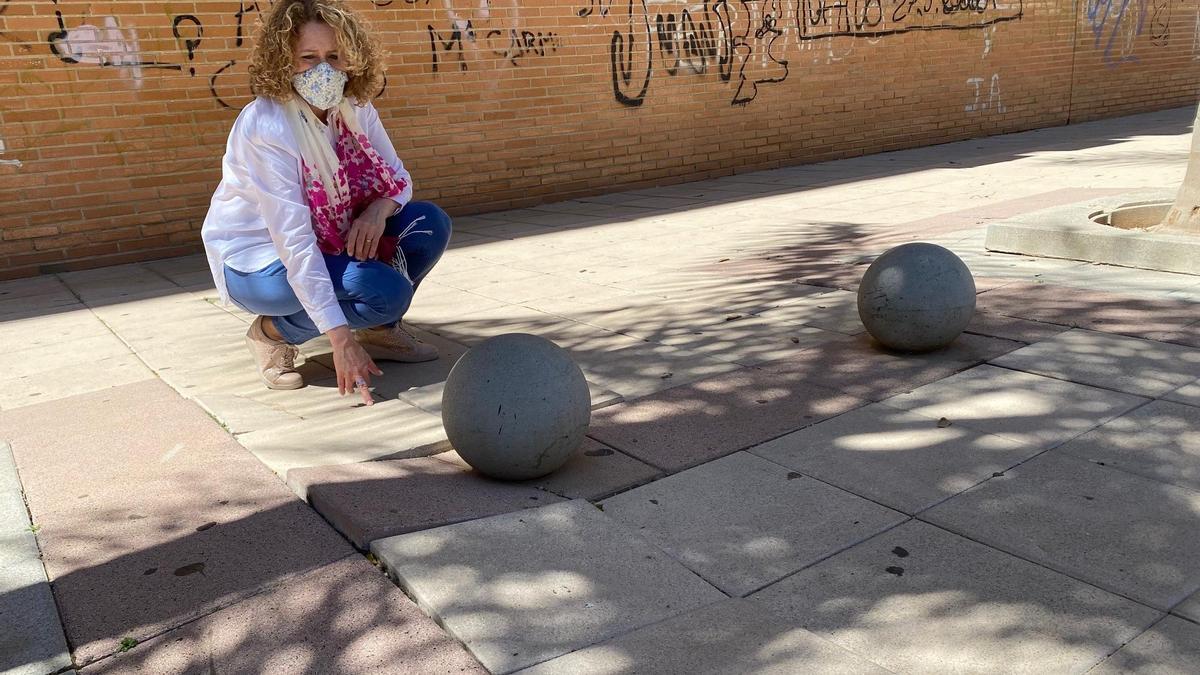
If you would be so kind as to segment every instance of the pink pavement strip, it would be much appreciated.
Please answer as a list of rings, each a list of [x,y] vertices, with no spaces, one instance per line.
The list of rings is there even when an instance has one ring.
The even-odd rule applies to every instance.
[[[462,646],[451,639],[377,569],[355,554],[295,579],[289,583],[209,615],[137,646],[131,651],[108,658],[80,671],[85,675],[185,675],[196,673],[383,673],[402,675],[433,675],[486,672]]]
[[[161,381],[153,380],[0,413],[0,428],[12,446],[49,577],[77,665],[114,653],[123,638],[144,640],[351,554],[354,550],[270,472],[194,404],[181,398]]]

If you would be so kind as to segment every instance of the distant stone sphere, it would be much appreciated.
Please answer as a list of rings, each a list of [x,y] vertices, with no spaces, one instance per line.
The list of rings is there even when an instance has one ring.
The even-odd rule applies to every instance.
[[[898,246],[884,253],[869,266],[860,283],[857,301],[859,316],[868,333],[884,346],[901,351],[918,352],[934,350],[948,345],[956,339],[967,326],[973,315],[976,302],[976,290],[973,278],[967,266],[953,252],[935,244],[916,242]]]
[[[581,446],[590,422],[590,392],[583,373],[566,352],[549,340],[529,334],[513,333],[491,337],[470,350],[454,365],[445,382],[442,400],[442,421],[450,443],[466,462],[483,474],[503,480],[526,480],[549,474],[564,464]]]

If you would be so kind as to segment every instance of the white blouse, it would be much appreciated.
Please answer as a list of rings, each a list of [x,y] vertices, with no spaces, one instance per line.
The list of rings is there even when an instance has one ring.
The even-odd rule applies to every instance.
[[[213,196],[201,232],[214,282],[224,304],[229,302],[223,267],[250,273],[264,268],[279,259],[287,270],[287,278],[300,303],[322,333],[348,323],[339,304],[311,223],[311,215],[302,183],[299,146],[285,118],[284,106],[269,99],[258,98],[242,109],[231,130],[222,164],[223,177]],[[370,143],[405,187],[399,195],[387,195],[402,206],[412,199],[411,177],[401,163],[372,103],[353,107]],[[332,145],[335,140],[331,126],[326,132]]]

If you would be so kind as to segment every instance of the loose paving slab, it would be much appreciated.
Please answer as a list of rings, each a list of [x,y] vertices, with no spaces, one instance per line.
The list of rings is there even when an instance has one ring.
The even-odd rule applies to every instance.
[[[802,375],[779,374],[753,369],[747,369],[674,388],[656,395],[599,410],[593,414],[589,436],[656,467],[672,473],[734,452],[807,426],[862,405],[864,401],[837,391],[812,384]]]
[[[80,671],[86,675],[219,673],[364,673],[429,674],[486,672],[463,648],[448,637],[375,568],[358,555],[351,555],[268,591],[140,644],[127,653],[113,656]]]
[[[684,565],[730,596],[743,596],[834,553],[854,545],[907,519],[903,515],[745,452],[730,455],[605,500],[600,506],[613,518],[634,528]]]
[[[327,394],[330,402],[336,402],[344,408],[339,412],[313,416],[295,424],[250,432],[238,436],[238,441],[280,477],[294,469],[377,460],[426,456],[446,451],[449,446],[440,418],[399,400],[381,401],[369,407],[357,402],[357,407],[347,407],[349,399],[340,401],[335,389]]]
[[[885,400],[885,405],[907,410],[935,419],[945,418],[970,429],[1000,436],[1022,443],[1048,448],[1065,442],[1147,402],[1144,398],[987,365],[982,365]]]
[[[1088,673],[1096,675],[1178,673],[1183,674],[1195,672],[1200,659],[1200,625],[1169,615]]]
[[[912,521],[769,587],[749,598],[779,615],[778,627],[803,627],[893,672],[1084,672],[1161,617],[1160,612],[924,523]]]
[[[375,541],[371,549],[407,593],[493,673],[510,673],[726,597],[635,533],[630,532],[586,502],[574,501]]]
[[[578,452],[560,468],[549,475],[520,483],[570,499],[584,499],[595,501],[632,487],[646,483],[661,475],[661,471],[636,459],[589,438],[585,438]],[[454,451],[433,456],[434,458],[464,469],[470,466]]]
[[[1200,408],[1158,400],[1111,421],[1061,446],[1057,451],[1075,457],[1158,481],[1169,483],[1200,492]]]
[[[409,389],[399,393],[398,398],[414,406],[432,414],[440,415],[445,382],[444,380],[433,384]],[[601,408],[621,402],[624,397],[592,382],[588,382],[592,411]],[[379,389],[377,386],[374,392],[379,393]]]
[[[50,578],[69,641],[81,666],[114,652],[122,638],[146,639],[260,592],[263,588],[349,555],[353,549],[195,405],[181,398],[162,382],[154,380],[1,413],[0,427],[11,442]]]
[[[781,627],[777,620],[757,604],[740,598],[733,598],[653,625],[521,671],[519,675],[616,675],[628,673],[686,673],[690,674],[753,673],[757,675],[790,675],[794,673],[820,673],[824,675],[884,675],[890,672],[802,628]]]
[[[32,523],[29,519],[14,461],[8,444],[0,441],[0,671],[10,675],[43,675],[69,667],[72,663],[51,589],[43,566]]]
[[[400,460],[364,462],[290,470],[287,474],[288,485],[358,548],[366,550],[372,541],[401,534],[563,501],[559,496],[522,484],[491,480],[467,469],[428,457]]]
[[[1063,380],[1150,397],[1161,396],[1200,378],[1200,350],[1177,345],[1078,329],[1074,329],[1007,354],[991,361],[995,365]]]
[[[749,452],[799,472],[908,514],[915,514],[1018,464],[1041,451],[1038,447],[971,430],[963,426],[896,409],[882,404],[872,404],[751,448]]]
[[[1200,493],[1153,481],[1051,451],[921,514],[922,519],[1161,610],[1168,611],[1200,587]]]

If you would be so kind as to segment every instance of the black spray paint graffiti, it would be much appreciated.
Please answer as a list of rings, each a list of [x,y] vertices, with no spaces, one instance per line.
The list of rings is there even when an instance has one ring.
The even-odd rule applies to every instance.
[[[200,44],[203,33],[203,28],[199,19],[192,15],[179,15],[174,18],[172,25],[172,32],[177,40],[182,40],[185,46],[189,63],[194,61],[196,49]],[[194,67],[189,66],[189,74],[193,76],[197,73]],[[185,37],[184,33],[194,34],[194,37]]]
[[[654,42],[661,68],[669,77],[684,73],[702,75],[715,66],[721,80],[737,83],[730,104],[743,106],[755,100],[762,85],[784,82],[790,70],[785,51],[789,29],[802,41],[836,37],[875,38],[915,31],[986,29],[1004,22],[1022,19],[1022,0],[1001,7],[997,0],[797,0],[794,4],[781,0],[719,0],[660,14],[651,22],[646,0],[629,0],[613,9],[610,0],[590,0],[589,6],[577,11],[580,16],[604,16],[624,10],[610,41],[610,64],[614,98],[625,106],[640,106],[644,101],[653,78]]]
[[[1123,63],[1138,61],[1135,52],[1137,38],[1143,34],[1148,18],[1151,28],[1150,35],[1151,43],[1156,46],[1167,46],[1170,36],[1170,13],[1169,0],[1153,0],[1153,5],[1148,9],[1146,0],[1087,0],[1086,17],[1094,39],[1094,46],[1098,49],[1103,46],[1103,62],[1111,68]]]
[[[493,7],[493,0],[477,0],[477,6],[468,9],[456,8],[451,0],[442,0],[450,27],[444,32],[429,23],[426,28],[429,40],[432,68],[435,73],[454,69],[455,62],[459,71],[469,70],[468,61],[479,59],[491,60],[497,58],[514,67],[522,66],[524,60],[533,57],[542,57],[557,51],[562,40],[556,33],[527,30],[519,25],[519,8],[515,0],[507,7]]]
[[[837,36],[877,38],[915,31],[957,30],[980,29],[1003,22],[1019,20],[1023,15],[1023,4],[1019,1],[1002,9],[996,0],[800,0],[797,19],[800,40],[809,40]]]

